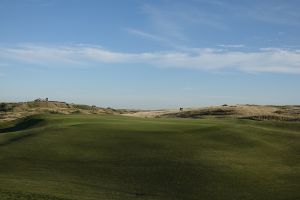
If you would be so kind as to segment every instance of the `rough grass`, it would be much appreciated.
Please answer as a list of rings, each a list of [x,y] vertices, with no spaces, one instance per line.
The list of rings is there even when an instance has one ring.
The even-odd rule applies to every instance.
[[[127,199],[195,199],[223,200],[234,199],[253,200],[300,199],[299,185],[300,181],[300,123],[207,118],[201,119],[146,119],[107,115],[40,115],[13,122],[0,123],[0,199],[60,200]]]

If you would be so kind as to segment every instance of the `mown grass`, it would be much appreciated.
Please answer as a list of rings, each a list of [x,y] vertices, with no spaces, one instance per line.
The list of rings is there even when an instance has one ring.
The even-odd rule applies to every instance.
[[[60,200],[127,199],[188,199],[227,200],[236,199],[253,200],[300,199],[300,123],[278,122],[261,122],[246,120],[208,118],[202,119],[146,119],[107,115],[41,115],[14,122],[0,123],[0,199]]]

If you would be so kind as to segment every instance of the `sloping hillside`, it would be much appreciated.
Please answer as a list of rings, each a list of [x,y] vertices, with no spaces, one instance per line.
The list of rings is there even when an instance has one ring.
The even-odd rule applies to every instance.
[[[125,112],[124,110],[118,110],[110,108],[104,108],[93,106],[77,104],[55,101],[32,101],[30,102],[8,103],[0,103],[0,120],[12,120],[32,115],[37,114],[47,113],[62,114],[98,114],[102,113],[111,114],[119,114]]]
[[[156,118],[163,117],[190,118],[200,118],[208,116],[220,117],[224,117],[243,118],[257,120],[269,120],[292,121],[300,121],[300,106],[284,106],[264,105],[266,106],[260,105],[233,105],[231,106],[226,105],[222,106],[217,106],[198,108],[188,108],[180,110],[179,109],[175,110],[166,110],[146,111],[142,111],[133,113],[125,114],[126,115],[140,117],[152,117]]]
[[[77,104],[55,101],[33,101],[29,102],[9,103],[0,103],[0,119],[1,121],[18,119],[36,114],[41,114],[45,113],[54,114],[120,114],[130,116],[148,118],[164,118],[169,117],[174,118],[200,118],[212,116],[215,117],[227,117],[244,119],[261,120],[295,121],[300,121],[300,106],[296,105],[285,105],[281,106],[269,105],[230,105],[216,106],[197,108],[170,109],[154,110],[139,110],[119,109],[105,108],[87,105]]]

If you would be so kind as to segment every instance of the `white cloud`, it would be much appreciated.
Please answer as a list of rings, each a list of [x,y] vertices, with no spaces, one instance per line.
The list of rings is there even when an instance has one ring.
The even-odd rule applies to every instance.
[[[192,51],[188,50],[183,50],[164,52],[153,52],[133,53],[110,51],[99,46],[85,45],[65,45],[53,46],[28,44],[30,45],[25,45],[10,47],[0,47],[0,58],[6,62],[17,62],[34,64],[40,66],[58,65],[59,66],[76,66],[80,65],[89,66],[93,66],[101,64],[130,64],[149,65],[157,67],[179,68],[188,69],[211,70],[217,71],[222,70],[235,70],[247,72],[266,72],[289,73],[300,73],[300,50],[268,48],[260,49],[256,51],[249,52],[217,49],[196,49]]]

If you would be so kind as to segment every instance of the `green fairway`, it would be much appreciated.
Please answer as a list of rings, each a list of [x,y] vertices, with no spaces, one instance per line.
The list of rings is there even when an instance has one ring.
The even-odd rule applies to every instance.
[[[148,119],[108,115],[41,115],[13,122],[0,122],[0,200],[20,200],[53,200],[74,199],[79,200],[118,199],[122,200],[131,199],[161,199],[230,200],[295,200],[300,199],[300,123],[292,122],[268,122],[244,120],[208,118],[202,119]]]

